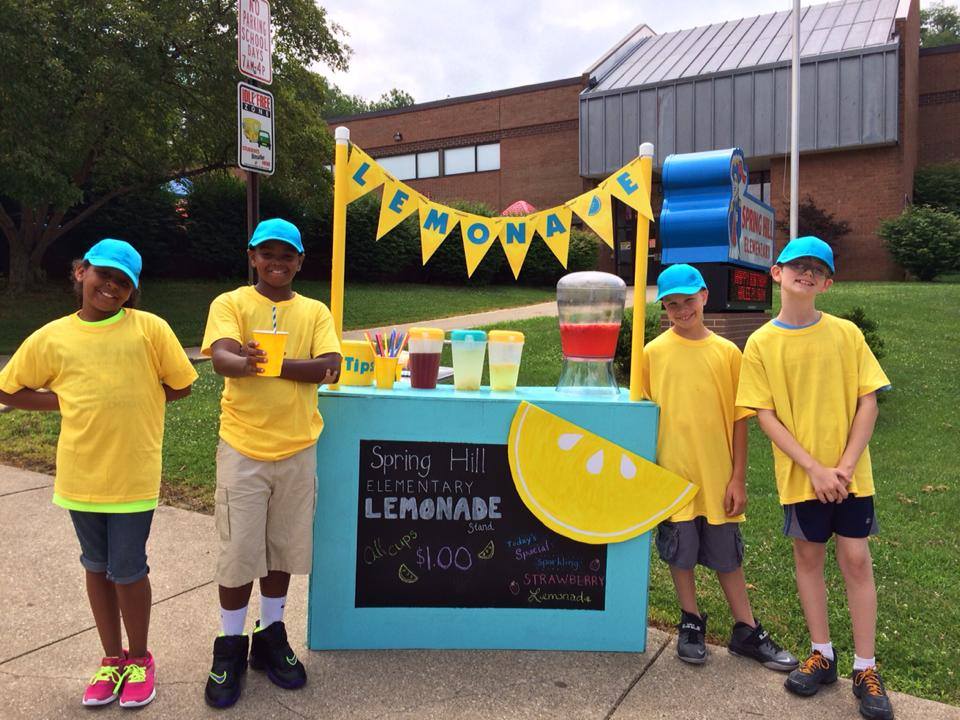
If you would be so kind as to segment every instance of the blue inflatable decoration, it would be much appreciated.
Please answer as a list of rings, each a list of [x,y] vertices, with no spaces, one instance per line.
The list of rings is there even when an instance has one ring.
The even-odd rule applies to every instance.
[[[738,148],[668,156],[663,166],[662,181],[664,200],[660,218],[660,232],[662,244],[661,263],[726,263],[753,268],[768,269],[773,261],[773,244],[775,229],[773,208],[747,193],[748,175],[742,150]]]

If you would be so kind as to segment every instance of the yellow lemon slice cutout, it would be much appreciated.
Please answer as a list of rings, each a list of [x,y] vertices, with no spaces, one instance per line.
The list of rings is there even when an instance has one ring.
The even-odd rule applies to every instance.
[[[515,486],[525,505],[544,525],[561,535],[583,543],[601,544],[625,541],[645,532],[675,513],[692,499],[699,488],[681,477],[603,438],[525,401],[519,405],[511,425],[508,443],[508,459]]]

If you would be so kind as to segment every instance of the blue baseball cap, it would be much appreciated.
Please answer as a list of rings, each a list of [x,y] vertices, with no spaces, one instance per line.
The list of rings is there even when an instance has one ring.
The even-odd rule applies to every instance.
[[[139,287],[139,278],[142,268],[142,259],[139,253],[126,241],[111,238],[107,238],[98,242],[90,248],[82,259],[94,266],[105,267],[117,269],[127,275],[135,287]]]
[[[707,287],[701,273],[695,268],[688,264],[674,264],[663,270],[658,277],[657,282],[658,293],[655,301],[660,301],[666,296],[674,294],[692,295]]]
[[[833,251],[827,243],[815,236],[803,236],[790,241],[783,249],[775,262],[780,265],[802,257],[813,257],[825,263],[829,268],[831,273],[835,272]]]
[[[248,246],[252,248],[270,240],[276,240],[284,242],[294,247],[301,254],[305,253],[298,228],[288,221],[278,218],[274,218],[262,221],[258,224]]]

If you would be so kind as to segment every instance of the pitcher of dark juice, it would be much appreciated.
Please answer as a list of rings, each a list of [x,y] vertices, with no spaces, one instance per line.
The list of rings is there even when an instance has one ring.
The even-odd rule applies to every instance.
[[[408,346],[408,367],[410,374],[410,384],[412,388],[423,389],[435,389],[437,381],[444,338],[444,332],[438,328],[414,327],[409,329]]]

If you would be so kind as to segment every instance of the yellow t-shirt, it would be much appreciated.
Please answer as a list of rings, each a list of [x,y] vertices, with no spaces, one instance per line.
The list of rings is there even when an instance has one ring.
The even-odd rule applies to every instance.
[[[715,334],[701,340],[688,340],[669,329],[644,347],[642,382],[644,395],[660,406],[657,463],[701,488],[693,500],[670,518],[674,523],[704,516],[711,525],[744,521],[745,515],[727,516],[722,502],[733,470],[733,429],[735,421],[751,416],[754,412],[735,405],[741,358],[740,350],[732,342]]]
[[[11,394],[25,388],[47,388],[58,395],[62,419],[57,449],[54,495],[68,501],[113,504],[158,498],[161,474],[161,450],[164,430],[165,398],[161,383],[178,390],[191,385],[198,376],[170,327],[163,319],[146,312],[126,308],[123,318],[111,324],[84,324],[75,313],[47,324],[28,337],[0,373],[0,390]]]
[[[890,382],[867,345],[859,328],[849,321],[822,312],[821,320],[810,326],[797,329],[781,328],[770,322],[758,329],[748,340],[744,353],[737,403],[746,407],[774,410],[779,420],[804,449],[825,467],[836,467],[846,446],[856,409],[858,398],[888,386]],[[773,444],[776,478],[781,503],[787,505],[817,498],[807,473],[788,456]],[[869,448],[865,448],[848,489],[852,494],[863,497],[874,495],[874,488]]]
[[[324,425],[318,409],[318,385],[273,377],[250,377],[226,378],[221,402],[220,437],[239,452],[257,460],[274,461],[286,458],[308,447],[316,441]],[[244,344],[252,340],[254,330],[272,329],[272,308],[277,308],[277,329],[288,333],[285,354],[286,359],[311,359],[327,353],[339,353],[340,349],[330,312],[322,302],[296,294],[292,299],[274,303],[249,285],[216,297],[211,305],[201,349],[204,354],[211,355],[213,343],[221,339],[232,339]]]

